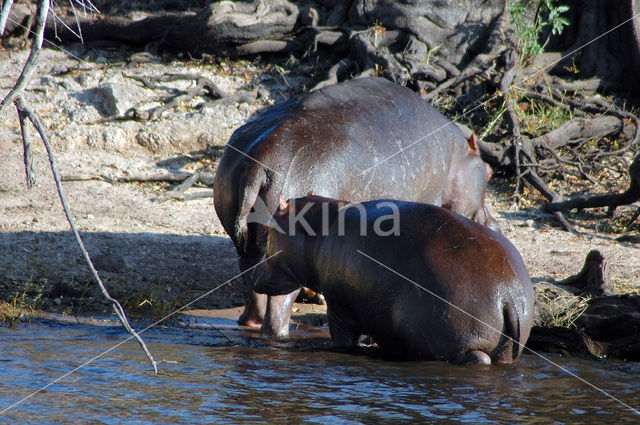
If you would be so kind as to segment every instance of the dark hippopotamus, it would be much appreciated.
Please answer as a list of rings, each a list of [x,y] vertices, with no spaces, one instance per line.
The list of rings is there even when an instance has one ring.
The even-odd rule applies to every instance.
[[[517,359],[529,335],[533,320],[534,292],[528,272],[516,248],[501,234],[441,207],[413,202],[381,200],[345,205],[339,201],[314,196],[284,201],[274,216],[273,227],[269,229],[266,256],[271,258],[255,267],[256,291],[272,295],[288,293],[303,284],[325,295],[329,326],[334,345],[355,346],[361,335],[368,335],[383,349],[416,358],[454,362],[509,363]],[[272,320],[268,310],[265,322]]]
[[[331,86],[296,97],[268,109],[258,117],[235,131],[226,146],[219,164],[214,185],[214,205],[220,221],[236,247],[241,271],[246,271],[257,263],[264,253],[266,232],[262,221],[255,218],[261,212],[266,221],[276,209],[281,194],[288,198],[303,196],[309,192],[324,196],[359,201],[391,197],[440,205],[487,225],[498,226],[485,208],[484,199],[490,169],[479,157],[475,135],[466,141],[459,128],[412,91],[381,78],[362,78]],[[260,326],[268,299],[252,292],[248,297],[245,309],[239,320],[241,324]],[[287,311],[295,297],[288,296],[269,300]],[[286,327],[279,329],[263,329],[263,332],[283,335],[289,331]],[[244,274],[245,282],[252,287]]]

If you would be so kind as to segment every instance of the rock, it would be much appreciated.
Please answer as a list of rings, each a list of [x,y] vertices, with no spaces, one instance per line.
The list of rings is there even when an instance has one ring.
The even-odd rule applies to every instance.
[[[102,133],[103,149],[110,151],[125,151],[129,144],[124,130],[118,127],[114,126],[105,126]]]
[[[135,137],[137,143],[141,146],[145,148],[150,152],[155,153],[160,152],[163,145],[167,143],[165,139],[158,134],[149,132],[144,130],[140,130]]]
[[[78,75],[75,79],[78,83],[82,87],[86,89],[90,88],[98,84],[100,80],[102,73],[99,71],[86,71],[88,72],[83,72]]]
[[[101,104],[103,111],[109,116],[124,116],[128,110],[140,103],[144,98],[141,89],[136,86],[123,84],[107,83],[98,87],[93,90],[94,94],[98,97],[97,103]]]

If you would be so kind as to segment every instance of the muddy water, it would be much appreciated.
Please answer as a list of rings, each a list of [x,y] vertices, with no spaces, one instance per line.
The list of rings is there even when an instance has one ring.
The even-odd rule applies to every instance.
[[[338,352],[331,349],[327,331],[299,331],[295,337],[286,341],[272,343],[256,334],[238,329],[231,321],[211,319],[230,340],[201,323],[196,327],[153,328],[143,335],[155,356],[161,361],[158,376],[153,375],[138,346],[130,342],[124,344],[0,415],[0,423],[183,424],[293,424],[306,423],[329,424],[468,423],[640,423],[640,416],[605,395],[534,355],[524,355],[517,365],[458,367],[438,362],[399,361],[382,357],[373,350]],[[126,337],[118,327],[70,324],[40,321],[12,329],[0,328],[0,411],[115,345]],[[636,409],[640,409],[640,364],[609,360],[600,362],[550,355],[551,360]]]

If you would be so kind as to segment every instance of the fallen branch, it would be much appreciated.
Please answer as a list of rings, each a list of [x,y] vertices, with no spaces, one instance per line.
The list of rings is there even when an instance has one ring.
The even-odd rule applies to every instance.
[[[531,139],[532,146],[536,148],[543,147],[543,144],[552,149],[557,149],[567,144],[575,142],[580,139],[590,139],[603,137],[620,131],[622,127],[622,121],[618,118],[611,116],[602,116],[593,118],[575,118],[564,123],[559,127],[541,136]]]
[[[146,88],[154,89],[158,88],[157,82],[168,82],[182,80],[195,80],[196,84],[185,91],[177,90],[175,94],[167,96],[161,99],[163,105],[156,107],[145,113],[138,111],[133,115],[139,119],[144,120],[155,120],[159,118],[163,112],[175,107],[184,102],[187,102],[197,96],[207,95],[215,99],[224,98],[228,96],[225,92],[218,87],[214,82],[207,78],[198,75],[184,74],[173,74],[154,77],[136,76],[130,76],[128,77],[141,82]]]
[[[77,243],[92,274],[106,299],[110,302],[116,315],[125,329],[140,345],[153,367],[155,373],[157,374],[157,364],[141,337],[129,324],[124,311],[118,301],[109,295],[92,263],[89,255],[76,228],[65,198],[58,172],[53,151],[49,143],[44,129],[37,115],[28,108],[21,94],[28,82],[35,68],[34,66],[43,43],[45,26],[49,12],[50,0],[40,0],[38,4],[36,26],[31,51],[22,71],[13,88],[0,104],[0,114],[7,104],[14,103],[18,113],[22,130],[25,159],[25,170],[27,174],[27,186],[35,181],[31,159],[31,143],[27,125],[28,120],[38,132],[47,152],[59,196],[66,216]]]
[[[316,84],[311,90],[317,90],[324,87],[338,83],[340,76],[344,74],[353,67],[354,63],[351,59],[347,58],[343,58],[330,68],[328,72],[325,79]]]
[[[631,180],[629,188],[622,193],[616,194],[608,194],[598,195],[588,198],[581,198],[560,202],[553,202],[543,205],[543,210],[550,212],[560,211],[565,212],[572,209],[580,209],[589,208],[608,207],[608,213],[612,214],[615,209],[619,206],[634,203],[640,199],[640,155],[637,155],[629,168],[629,173]]]
[[[27,188],[31,189],[36,182],[35,171],[33,165],[33,160],[31,139],[28,124],[28,119],[26,115],[21,113],[19,108],[16,106],[20,124],[23,143],[23,155],[25,168],[26,182]]]
[[[98,180],[113,183],[150,182],[170,182],[168,183],[182,182],[195,176],[195,183],[200,183],[208,186],[212,186],[215,178],[215,174],[206,172],[197,172],[195,173],[163,173],[144,175],[132,175],[112,177],[104,174],[82,175],[63,175],[60,181],[83,181]]]
[[[595,359],[602,359],[607,353],[604,344],[593,340],[583,332],[578,330],[559,326],[549,327],[534,326],[531,330],[530,336],[526,344],[527,347],[534,351],[542,351],[567,355],[580,356]]]
[[[208,107],[224,105],[235,105],[240,103],[244,103],[251,104],[255,102],[259,93],[258,89],[253,89],[255,90],[239,92],[235,94],[226,96],[209,102],[205,102],[201,103],[196,106],[197,109],[203,109]]]
[[[174,93],[158,100],[164,104],[153,108],[150,111],[142,110],[136,107],[130,109],[125,114],[111,117],[103,118],[96,121],[99,124],[109,122],[118,122],[134,120],[142,122],[159,119],[163,113],[185,102],[187,102],[198,96],[207,96],[214,99],[213,101],[207,101],[196,105],[196,109],[202,109],[207,107],[223,105],[232,105],[240,103],[254,103],[258,95],[258,89],[254,89],[250,91],[244,91],[229,95],[209,79],[201,76],[188,74],[173,74],[156,77],[136,76],[127,76],[140,82],[146,87],[152,89],[158,89],[158,82],[165,82],[189,79],[195,80],[197,84],[185,91],[176,89]]]
[[[175,187],[169,191],[159,196],[157,200],[160,201],[171,199],[185,200],[186,196],[184,192],[196,183],[201,179],[201,172],[194,172],[191,176],[187,178],[180,184]],[[212,193],[209,194],[212,196]]]

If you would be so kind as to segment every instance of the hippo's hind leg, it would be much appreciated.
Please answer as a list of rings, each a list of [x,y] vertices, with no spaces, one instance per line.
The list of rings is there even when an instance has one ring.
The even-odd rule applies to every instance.
[[[241,272],[245,272],[242,277],[242,282],[245,292],[245,305],[244,310],[238,320],[238,324],[258,328],[262,326],[266,311],[268,298],[266,294],[259,294],[254,291],[253,286],[252,274],[246,271],[253,267],[260,261],[260,253],[254,248],[252,255],[239,255],[238,259],[239,263],[239,268]]]
[[[251,283],[243,282],[246,288],[245,301],[245,306],[243,311],[238,320],[238,324],[257,328],[261,328],[266,313],[268,298],[267,294],[257,294],[251,287]]]
[[[327,301],[327,313],[329,328],[332,340],[334,346],[339,347],[354,347],[357,345],[362,334],[356,322],[350,316],[346,310],[333,307],[331,303]]]
[[[482,351],[478,350],[471,350],[463,356],[455,361],[455,363],[460,364],[492,364],[490,356],[486,353]]]

